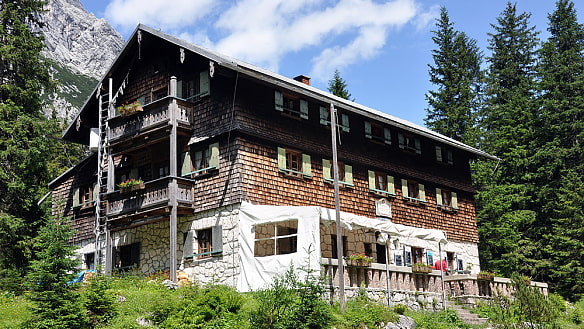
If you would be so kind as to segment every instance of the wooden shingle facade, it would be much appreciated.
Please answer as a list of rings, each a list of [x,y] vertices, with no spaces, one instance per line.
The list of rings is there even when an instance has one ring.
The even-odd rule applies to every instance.
[[[242,204],[290,207],[334,208],[330,112],[331,104],[338,111],[340,190],[340,206],[343,213],[424,229],[443,231],[451,243],[446,248],[453,268],[465,267],[477,272],[479,267],[476,247],[478,240],[469,161],[477,157],[495,158],[485,153],[408,122],[326,93],[308,85],[308,78],[290,79],[209,51],[140,25],[124,49],[64,135],[64,139],[93,146],[95,153],[51,183],[54,214],[70,217],[78,234],[73,239],[89,267],[100,265],[108,272],[134,266],[146,273],[170,269],[172,279],[178,269],[188,272],[192,279],[204,278],[206,270],[232,277],[229,283],[234,284],[243,258],[238,256],[238,212]],[[416,261],[430,262],[431,247],[399,246],[395,244],[388,262],[396,266],[405,266]],[[375,246],[375,229],[363,229],[361,238],[348,231],[348,252],[365,252],[382,263],[382,248]],[[331,258],[332,231],[322,227],[320,241],[321,258]],[[135,189],[127,191],[119,185],[131,179],[142,181]],[[283,244],[295,239],[281,241],[283,253],[294,252]],[[287,235],[295,237],[294,226],[286,226]]]

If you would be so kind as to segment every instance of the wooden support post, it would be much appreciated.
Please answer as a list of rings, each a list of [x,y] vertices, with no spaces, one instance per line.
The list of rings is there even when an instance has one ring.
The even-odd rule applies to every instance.
[[[177,166],[178,159],[177,142],[177,124],[176,115],[178,106],[176,101],[177,91],[177,80],[175,76],[172,76],[170,82],[170,95],[173,99],[169,109],[171,126],[170,141],[170,162],[169,166],[171,179],[169,189],[169,199],[171,209],[170,220],[170,250],[169,254],[170,258],[170,281],[177,282],[177,208],[178,207],[177,196],[178,187],[177,180],[177,175],[178,171]]]
[[[340,217],[339,179],[339,172],[337,154],[337,137],[336,110],[331,102],[330,108],[331,126],[332,152],[333,161],[334,191],[336,222],[337,255],[338,267],[338,271],[337,275],[339,279],[339,299],[341,312],[345,312],[345,298],[344,275],[343,250],[342,229]]]

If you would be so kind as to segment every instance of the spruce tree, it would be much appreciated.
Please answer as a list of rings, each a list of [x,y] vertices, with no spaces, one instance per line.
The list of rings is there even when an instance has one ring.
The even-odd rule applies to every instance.
[[[88,319],[81,296],[76,290],[76,285],[72,283],[75,276],[78,260],[74,258],[74,246],[69,245],[68,241],[74,233],[65,219],[55,219],[54,221],[50,221],[41,229],[39,234],[34,240],[34,250],[38,255],[38,259],[31,262],[30,270],[26,276],[26,284],[29,291],[27,297],[33,303],[31,309],[33,317],[25,328],[46,329],[57,329],[86,328],[88,324]]]
[[[502,162],[480,161],[474,165],[475,183],[478,189],[477,200],[477,219],[478,223],[482,266],[507,276],[519,271],[530,275],[535,262],[534,255],[538,246],[533,245],[536,214],[533,204],[533,191],[529,182],[532,168],[530,160],[531,154],[530,144],[534,136],[533,124],[537,114],[537,107],[534,101],[536,81],[536,47],[538,43],[537,34],[534,27],[529,26],[530,13],[517,14],[515,5],[508,2],[506,8],[497,19],[497,24],[492,24],[495,33],[489,34],[489,48],[492,53],[488,60],[488,68],[485,106],[481,109],[482,126],[485,135],[480,145],[484,150],[501,158]]]
[[[335,70],[333,77],[328,83],[328,87],[327,90],[334,95],[345,99],[350,100],[351,96],[347,88],[347,84],[345,80],[341,77],[339,70]],[[354,101],[354,99],[351,100]]]
[[[28,242],[36,233],[41,224],[44,213],[37,203],[46,190],[46,184],[49,179],[46,165],[49,155],[49,141],[42,136],[47,132],[47,121],[42,116],[42,104],[41,93],[50,91],[51,83],[47,67],[40,54],[43,47],[43,38],[36,30],[42,26],[38,14],[43,9],[44,1],[2,0],[0,5],[0,99],[0,286],[4,289],[16,290],[28,264],[29,248]]]
[[[578,23],[574,2],[567,0],[558,0],[555,11],[548,16],[550,37],[543,43],[540,53],[540,104],[542,112],[537,125],[537,134],[534,147],[537,151],[534,161],[537,169],[533,182],[537,186],[539,210],[538,221],[542,238],[541,259],[549,260],[538,263],[537,272],[543,280],[550,283],[552,289],[571,299],[577,299],[584,295],[584,151],[581,142],[584,137],[584,26]]]
[[[436,24],[436,29],[432,38],[438,49],[432,50],[434,65],[429,65],[430,82],[437,86],[437,90],[430,90],[426,96],[429,105],[425,122],[429,128],[454,139],[470,144],[475,144],[476,136],[476,115],[480,102],[480,85],[483,73],[480,67],[482,60],[482,53],[476,44],[476,40],[470,38],[463,32],[456,31],[450,19],[446,8],[442,6],[440,17]]]

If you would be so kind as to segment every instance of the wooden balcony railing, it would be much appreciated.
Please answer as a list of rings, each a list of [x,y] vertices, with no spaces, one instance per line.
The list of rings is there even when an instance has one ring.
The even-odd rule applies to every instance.
[[[145,210],[160,205],[168,205],[170,200],[170,185],[171,179],[167,177],[153,181],[146,182],[144,189],[135,191],[128,193],[122,193],[118,192],[109,194],[107,200],[108,200],[107,215],[113,217],[130,212],[135,212],[139,210]],[[186,180],[179,180],[177,191],[177,200],[180,205],[187,206],[192,205],[194,200],[193,183]]]
[[[143,106],[143,111],[127,117],[115,117],[110,119],[109,126],[108,138],[111,143],[124,137],[134,135],[138,133],[158,126],[168,124],[170,117],[170,112],[174,107],[176,113],[175,117],[178,123],[182,125],[191,126],[193,119],[194,108],[192,103],[177,99],[177,107],[172,106],[174,98],[168,97],[164,98]]]

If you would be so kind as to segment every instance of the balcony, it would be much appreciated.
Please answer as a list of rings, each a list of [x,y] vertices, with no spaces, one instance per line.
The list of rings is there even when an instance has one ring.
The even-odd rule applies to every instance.
[[[110,119],[108,123],[109,124],[108,139],[110,143],[114,143],[126,138],[161,127],[167,126],[170,123],[172,111],[174,112],[177,123],[179,127],[191,128],[193,120],[194,105],[192,103],[170,97],[165,97],[161,99],[143,106],[143,111],[133,115],[126,117],[117,116]]]
[[[170,194],[172,186],[172,181],[170,177],[167,177],[147,182],[145,182],[145,188],[127,193],[123,193],[116,191],[109,194],[107,198],[108,202],[107,211],[108,220],[115,220],[123,216],[145,213],[151,211],[163,209],[169,206],[171,201]],[[192,205],[194,200],[194,182],[183,179],[178,179],[177,188],[177,199],[179,208],[188,209],[192,209]]]

